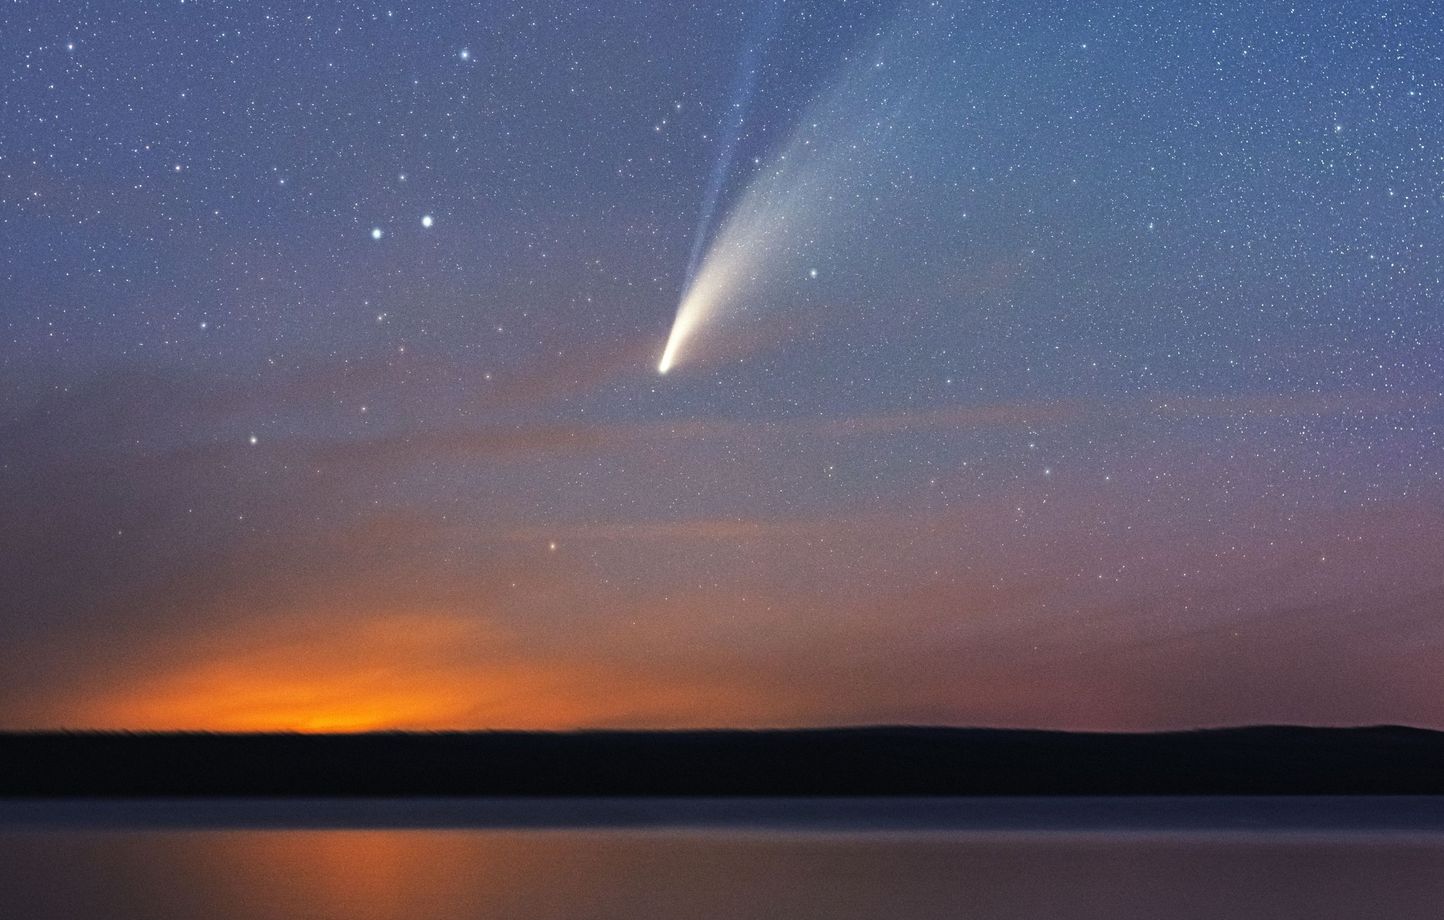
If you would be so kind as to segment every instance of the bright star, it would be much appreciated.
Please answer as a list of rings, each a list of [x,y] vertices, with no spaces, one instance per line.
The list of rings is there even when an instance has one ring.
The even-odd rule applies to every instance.
[[[430,214],[422,216],[421,223],[424,228],[432,228],[434,221],[432,216]]]
[[[384,234],[382,229],[378,227],[371,229],[371,238],[374,240],[381,240]]]

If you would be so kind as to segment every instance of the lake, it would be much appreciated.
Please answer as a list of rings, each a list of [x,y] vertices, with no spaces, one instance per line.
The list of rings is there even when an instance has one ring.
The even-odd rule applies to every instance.
[[[1437,798],[1335,799],[445,800],[0,802],[0,916],[22,920],[59,918],[269,920],[497,918],[970,918],[1150,918],[1437,918],[1444,899],[1444,803]]]

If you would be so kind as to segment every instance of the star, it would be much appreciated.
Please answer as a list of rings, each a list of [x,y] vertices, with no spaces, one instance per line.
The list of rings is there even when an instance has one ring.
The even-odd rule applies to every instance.
[[[421,223],[424,228],[431,228],[434,223],[433,217],[428,214],[421,217]]]
[[[371,230],[370,235],[373,240],[379,240],[383,238],[385,232],[379,227],[375,227]]]

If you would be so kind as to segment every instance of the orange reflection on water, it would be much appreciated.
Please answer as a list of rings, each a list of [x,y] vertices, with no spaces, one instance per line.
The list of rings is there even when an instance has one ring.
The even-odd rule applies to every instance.
[[[171,864],[182,887],[205,894],[216,920],[275,920],[299,918],[363,920],[481,917],[513,918],[694,917],[721,920],[886,916],[889,906],[907,908],[910,897],[938,901],[938,891],[956,891],[956,856],[952,847],[884,840],[693,833],[618,832],[614,830],[570,828],[542,831],[456,829],[203,831],[186,847],[177,833],[152,838],[165,852],[150,859]]]
[[[1264,828],[1245,836],[1164,832],[1158,834],[961,832],[941,835],[687,831],[416,829],[358,830],[311,829],[304,825],[292,829],[258,830],[204,826],[185,830],[72,830],[0,832],[0,910],[28,920],[142,920],[393,920],[671,918],[694,920],[823,920],[1065,917],[1087,920],[1127,918],[1436,917],[1444,889],[1439,841],[1429,837],[1273,836]]]

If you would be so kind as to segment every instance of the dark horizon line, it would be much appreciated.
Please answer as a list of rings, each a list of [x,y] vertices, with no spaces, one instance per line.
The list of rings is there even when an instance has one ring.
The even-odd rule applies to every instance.
[[[1255,726],[1146,733],[1092,733],[1043,730],[905,726],[762,730],[434,731],[229,733],[45,732],[0,735],[0,797],[315,796],[327,797],[448,796],[769,796],[1277,794],[1389,794],[1444,795],[1444,732],[1403,726]]]

